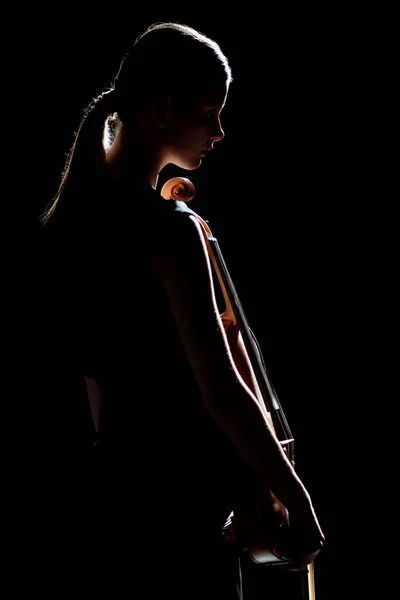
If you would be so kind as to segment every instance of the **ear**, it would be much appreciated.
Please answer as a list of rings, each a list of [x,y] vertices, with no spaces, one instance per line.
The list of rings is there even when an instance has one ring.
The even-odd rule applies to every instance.
[[[172,104],[170,96],[166,94],[163,94],[154,99],[152,106],[152,112],[153,118],[159,127],[164,127],[167,123],[171,115],[171,110]]]

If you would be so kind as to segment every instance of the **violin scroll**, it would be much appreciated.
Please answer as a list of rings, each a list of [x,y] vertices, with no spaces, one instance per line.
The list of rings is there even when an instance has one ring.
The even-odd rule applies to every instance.
[[[194,198],[195,194],[195,188],[193,184],[189,179],[180,177],[175,177],[168,180],[163,186],[161,190],[161,195],[164,199],[169,200],[175,200],[179,201],[188,202]]]

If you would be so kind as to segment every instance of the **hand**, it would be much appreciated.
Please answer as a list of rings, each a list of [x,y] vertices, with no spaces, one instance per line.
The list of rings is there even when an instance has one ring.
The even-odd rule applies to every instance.
[[[324,546],[325,541],[325,537],[322,531],[310,500],[289,513],[289,520],[287,524],[282,525],[279,537],[279,547],[281,554],[291,562],[285,567],[289,570],[297,571],[305,569],[309,564],[313,562]]]

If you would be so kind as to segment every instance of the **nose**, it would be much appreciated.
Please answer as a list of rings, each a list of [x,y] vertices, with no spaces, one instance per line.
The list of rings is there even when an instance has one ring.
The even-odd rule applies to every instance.
[[[220,119],[218,118],[216,122],[216,124],[215,131],[212,132],[211,139],[216,142],[221,140],[225,138],[225,134],[222,128]]]

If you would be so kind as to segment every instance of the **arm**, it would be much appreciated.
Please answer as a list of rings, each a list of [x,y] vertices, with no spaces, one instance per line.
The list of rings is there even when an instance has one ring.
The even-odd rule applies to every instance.
[[[166,290],[186,352],[199,385],[207,409],[240,453],[255,471],[259,472],[270,488],[289,510],[301,498],[308,499],[308,494],[278,442],[270,425],[259,407],[256,396],[240,374],[233,358],[219,313],[214,293],[210,263],[200,226],[195,218],[181,219],[179,229],[169,233],[160,244],[155,261],[156,271]],[[247,373],[243,371],[247,382],[251,383]]]
[[[297,568],[303,568],[312,562],[322,548],[324,537],[315,514],[310,496],[279,443],[269,421],[258,404],[255,378],[242,342],[231,344],[235,354],[233,357],[219,312],[214,291],[210,261],[200,225],[194,217],[190,217],[175,231],[168,231],[166,236],[159,240],[160,245],[154,259],[154,268],[165,288],[185,350],[201,391],[206,408],[248,464],[261,475],[267,486],[285,506],[289,510],[292,554]],[[234,337],[239,333],[235,329],[228,333]]]

